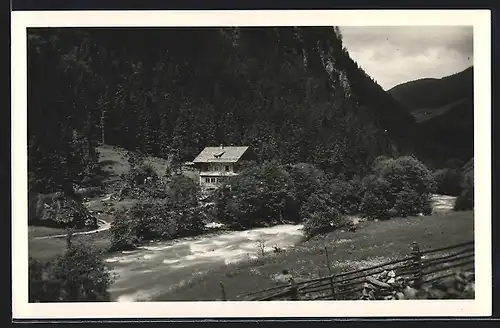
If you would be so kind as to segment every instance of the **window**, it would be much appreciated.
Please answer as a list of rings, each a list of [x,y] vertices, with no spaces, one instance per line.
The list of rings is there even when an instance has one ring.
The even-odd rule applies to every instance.
[[[210,178],[205,178],[205,182],[208,183],[210,182]]]
[[[228,172],[230,171],[230,166],[228,165],[225,166],[225,171]]]

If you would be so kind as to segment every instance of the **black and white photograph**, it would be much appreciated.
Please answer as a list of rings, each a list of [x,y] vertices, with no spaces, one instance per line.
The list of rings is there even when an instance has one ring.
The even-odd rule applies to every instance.
[[[489,44],[479,47],[476,22],[489,15],[469,15],[474,18],[449,21],[429,13],[429,23],[413,24],[410,10],[407,25],[394,15],[353,25],[339,12],[326,24],[309,13],[309,21],[280,25],[243,23],[218,25],[212,21],[202,25],[196,16],[190,24],[152,25],[159,20],[126,14],[120,26],[92,18],[91,11],[59,25],[46,18],[35,24],[26,23],[18,63],[24,62],[13,74],[23,75],[24,85],[14,81],[13,129],[23,126],[13,142],[19,163],[13,160],[13,184],[14,260],[13,283],[21,284],[17,303],[62,307],[66,304],[89,309],[93,303],[115,303],[130,312],[144,304],[183,304],[185,314],[191,306],[254,304],[262,311],[271,306],[305,304],[310,308],[349,301],[360,307],[410,307],[404,312],[418,314],[418,307],[401,301],[428,301],[429,309],[449,300],[471,301],[471,311],[487,310],[473,302],[490,298],[489,237],[489,186],[480,185],[478,173],[488,178],[490,150],[477,147],[489,145],[489,75],[482,75],[483,87],[478,88],[478,74],[489,74]]]

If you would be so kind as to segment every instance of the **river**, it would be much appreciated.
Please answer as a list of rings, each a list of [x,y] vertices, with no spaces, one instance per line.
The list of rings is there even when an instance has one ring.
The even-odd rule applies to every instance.
[[[113,301],[122,302],[147,301],[153,299],[156,295],[163,294],[182,285],[214,268],[227,264],[257,257],[262,242],[267,251],[272,251],[273,245],[284,249],[292,247],[302,238],[302,225],[280,225],[274,227],[254,229],[245,231],[236,231],[190,238],[185,238],[168,242],[156,242],[132,251],[125,251],[108,256],[105,260],[111,267],[116,280],[110,289],[111,296]],[[434,195],[434,213],[446,212],[452,209],[455,197]]]
[[[171,242],[156,242],[133,251],[126,251],[110,256],[105,259],[112,268],[112,272],[116,275],[116,280],[110,290],[113,301],[123,302],[144,301],[152,299],[155,295],[167,292],[172,289],[180,286],[206,272],[212,268],[247,259],[257,258],[261,245],[264,245],[266,251],[271,251],[274,245],[285,249],[291,247],[300,240],[302,233],[300,225],[281,225],[272,227],[233,232],[227,232],[215,235],[202,236],[195,238],[186,238]]]

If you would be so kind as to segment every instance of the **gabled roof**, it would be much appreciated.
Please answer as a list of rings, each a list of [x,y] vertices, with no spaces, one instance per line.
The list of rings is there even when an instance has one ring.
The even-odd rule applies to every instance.
[[[192,161],[195,163],[218,162],[237,162],[248,149],[248,146],[226,146],[222,147],[207,147]]]

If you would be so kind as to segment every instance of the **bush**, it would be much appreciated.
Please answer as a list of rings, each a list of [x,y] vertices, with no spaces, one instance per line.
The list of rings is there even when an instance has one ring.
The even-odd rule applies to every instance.
[[[473,168],[469,168],[469,169],[464,175],[461,186],[462,190],[461,194],[457,198],[454,206],[454,210],[459,211],[469,210],[473,210],[474,206],[474,172]]]
[[[214,197],[215,207],[214,209],[215,213],[215,217],[219,222],[230,226],[230,228],[237,228],[237,220],[232,215],[238,211],[230,206],[234,205],[232,199],[231,191],[228,185],[224,184],[214,192]]]
[[[420,194],[408,187],[404,187],[399,193],[397,193],[395,201],[391,211],[392,216],[401,216],[403,217],[416,215],[420,213],[427,215],[431,214],[432,210],[430,199],[430,195],[424,194]]]
[[[293,211],[293,205],[295,201],[295,192],[293,182],[288,172],[281,166],[275,163],[268,162],[248,169],[244,171],[237,177],[231,180],[231,189],[230,196],[227,196],[226,203],[223,208],[226,212],[226,219],[235,220],[228,224],[244,228],[273,224],[287,220],[293,221],[298,219],[298,213]]]
[[[168,179],[170,179],[173,174],[173,172],[171,166],[172,165],[167,165],[164,172],[164,177]]]
[[[166,191],[167,187],[164,181],[159,177],[157,172],[151,164],[143,162],[137,163],[134,162],[134,166],[131,166],[130,170],[127,174],[122,174],[122,179],[124,182],[124,186],[122,186],[120,193],[120,197],[130,196],[138,199],[155,198],[166,198]]]
[[[146,155],[145,154],[141,152],[131,151],[127,151],[126,156],[128,162],[131,168],[134,168],[139,166],[143,164],[146,157]]]
[[[169,219],[176,222],[177,228],[176,234],[183,237],[194,236],[200,234],[205,230],[205,224],[207,220],[208,216],[202,209],[198,207],[188,208],[176,213]]]
[[[112,278],[108,268],[104,263],[99,254],[91,249],[86,245],[70,245],[65,254],[50,262],[43,264],[33,259],[29,261],[29,302],[92,301],[110,301],[110,296],[108,290],[112,282]]]
[[[83,229],[83,228],[94,229],[98,227],[98,221],[79,200],[65,196],[64,193],[52,193],[54,194],[44,196],[42,195],[31,195],[28,200],[29,202],[29,220],[31,224],[37,224],[47,226],[62,228],[66,228]]]
[[[385,167],[387,162],[394,159],[385,155],[383,155],[376,157],[371,166],[372,172],[379,172]]]
[[[359,213],[360,206],[363,198],[363,187],[360,179],[356,178],[350,179],[352,180],[335,179],[330,186],[328,191],[337,207],[340,212],[345,215],[353,215]]]
[[[433,177],[431,173],[424,164],[409,155],[395,159],[378,160],[373,166],[373,174],[365,178],[363,182],[365,190],[366,190],[361,203],[361,211],[365,217],[376,219],[385,219],[398,216],[412,216],[421,213],[429,213],[431,206],[431,193],[435,190]]]
[[[363,216],[369,219],[388,219],[394,214],[391,210],[391,203],[387,194],[387,190],[389,190],[389,185],[387,181],[374,175],[366,177],[363,181],[363,189],[365,190],[360,206],[360,212],[363,213]]]
[[[343,225],[337,224],[343,220],[342,214],[333,208],[326,212],[320,211],[315,212],[310,216],[309,216],[305,222],[304,227],[304,236],[307,238],[311,238],[317,235],[327,233],[336,230]]]
[[[49,290],[46,289],[47,285],[43,278],[44,272],[44,265],[33,258],[29,256],[29,266],[28,270],[29,276],[29,302],[45,302],[57,299],[56,296],[49,295]],[[54,292],[53,290],[50,292]]]
[[[340,211],[336,209],[335,205],[329,194],[323,193],[312,194],[302,208],[301,215],[305,219],[304,232],[307,239],[315,235],[330,232],[344,225],[345,224],[345,220]]]
[[[461,190],[461,185],[463,177],[461,172],[459,169],[451,168],[446,168],[444,169],[440,169],[435,171],[433,175],[436,187],[436,193],[446,195],[456,196],[460,194]]]
[[[405,187],[410,188],[420,194],[430,193],[435,190],[432,174],[424,164],[411,156],[406,156],[395,159],[390,159],[384,162],[384,165],[381,166],[379,170],[374,172],[377,174],[388,182],[392,191],[396,193],[403,189]]]
[[[194,181],[190,178],[186,176],[182,175],[177,175],[173,177],[168,185],[168,189],[167,196],[172,205],[176,206],[180,208],[189,207],[194,207],[198,206],[200,196],[201,192],[199,184]]]
[[[113,221],[110,231],[111,235],[111,250],[117,250],[130,249],[135,247],[136,244],[153,240],[169,240],[181,237],[197,235],[204,231],[206,216],[199,207],[184,207],[178,206],[166,201],[160,201],[151,200],[140,202],[133,207],[118,220]]]
[[[140,187],[146,184],[151,181],[155,181],[159,179],[158,175],[152,165],[148,163],[141,163],[140,165],[132,166],[129,172],[123,175],[123,177],[128,186],[133,187]]]
[[[111,223],[110,232],[110,240],[111,244],[110,249],[111,251],[124,250],[129,250],[134,248],[137,241],[136,231],[137,229],[135,222],[128,216],[123,213],[120,215]]]
[[[290,167],[288,171],[293,182],[295,189],[296,194],[295,195],[298,207],[297,211],[300,211],[300,206],[306,202],[310,195],[324,188],[326,184],[326,176],[324,172],[311,164],[305,163],[299,163]]]

